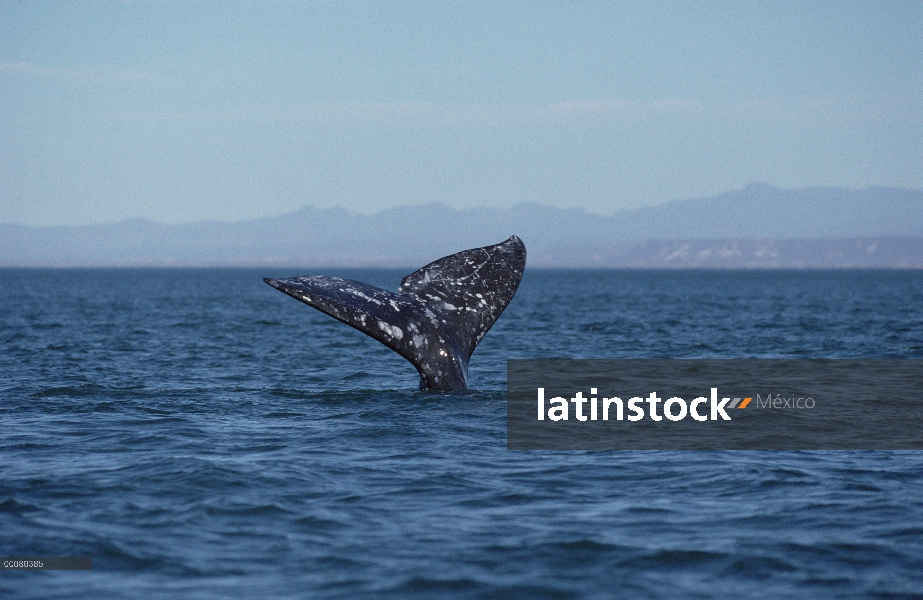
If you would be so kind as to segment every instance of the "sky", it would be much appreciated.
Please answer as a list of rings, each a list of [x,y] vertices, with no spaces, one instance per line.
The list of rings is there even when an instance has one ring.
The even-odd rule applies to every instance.
[[[458,208],[539,203],[601,213],[736,190],[756,180],[780,187],[826,186],[923,188],[923,2],[771,2],[635,2],[169,1],[22,1],[0,1],[0,222],[44,226],[116,222],[137,216],[167,223],[207,220],[235,221],[277,215],[308,205],[369,213],[393,206],[440,202]]]

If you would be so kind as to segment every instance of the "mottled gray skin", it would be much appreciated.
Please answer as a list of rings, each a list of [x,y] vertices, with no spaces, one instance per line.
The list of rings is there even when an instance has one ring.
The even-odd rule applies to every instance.
[[[520,283],[526,260],[526,249],[519,237],[513,236],[501,244],[468,250],[434,261],[403,279],[396,293],[355,281],[332,277],[316,276],[285,279],[263,279],[271,286],[371,336],[409,360],[421,374],[420,387],[438,390],[463,390],[467,388],[467,369],[472,352],[512,299]]]

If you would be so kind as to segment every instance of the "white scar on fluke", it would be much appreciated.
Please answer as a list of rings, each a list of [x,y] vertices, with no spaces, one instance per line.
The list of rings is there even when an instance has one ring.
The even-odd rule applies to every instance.
[[[468,363],[472,352],[512,299],[520,284],[526,261],[526,247],[518,237],[514,236],[499,244],[467,250],[440,259],[403,278],[396,294],[364,283],[334,277],[310,276],[285,279],[263,279],[271,286],[361,331],[392,349],[412,363],[420,373],[420,387],[438,390],[462,390],[467,388]]]

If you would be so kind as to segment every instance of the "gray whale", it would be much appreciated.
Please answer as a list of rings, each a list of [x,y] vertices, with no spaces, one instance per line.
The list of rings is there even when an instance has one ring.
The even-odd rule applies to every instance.
[[[467,250],[436,260],[402,279],[397,294],[357,281],[325,276],[311,276],[286,279],[263,278],[271,286],[373,337],[411,362],[420,373],[420,387],[437,390],[463,390],[467,388],[468,363],[472,352],[512,299],[519,286],[526,262],[526,247],[518,237],[513,236],[500,244]]]

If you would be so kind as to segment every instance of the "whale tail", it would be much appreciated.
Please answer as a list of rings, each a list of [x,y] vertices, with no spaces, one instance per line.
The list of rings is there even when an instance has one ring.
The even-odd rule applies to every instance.
[[[439,259],[404,277],[396,293],[359,282],[334,277],[316,276],[285,279],[263,279],[271,286],[371,336],[409,360],[419,371],[421,388],[444,390],[466,389],[469,359],[475,348],[512,299],[519,286],[526,262],[526,247],[518,237],[514,236],[499,244],[467,250]]]

